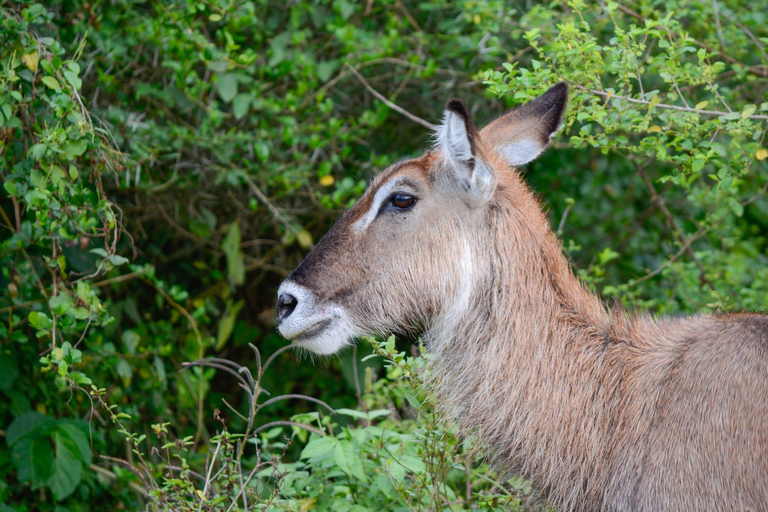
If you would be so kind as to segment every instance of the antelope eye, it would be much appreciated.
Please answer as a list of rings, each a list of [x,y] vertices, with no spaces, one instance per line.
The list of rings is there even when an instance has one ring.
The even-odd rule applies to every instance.
[[[416,202],[416,197],[408,194],[401,193],[397,193],[392,195],[390,199],[390,204],[395,208],[401,210],[407,210],[413,207]]]

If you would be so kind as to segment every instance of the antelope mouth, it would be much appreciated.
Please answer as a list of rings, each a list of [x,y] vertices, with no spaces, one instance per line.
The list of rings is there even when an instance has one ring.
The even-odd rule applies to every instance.
[[[301,348],[320,355],[333,355],[349,344],[353,337],[352,330],[342,317],[336,315],[311,323],[306,327],[297,329],[290,332],[282,326],[278,329],[284,337],[290,340],[294,346]]]
[[[312,325],[292,336],[292,342],[298,344],[315,338],[328,328],[332,324],[332,319],[328,318],[320,321]]]
[[[335,304],[318,304],[312,292],[305,287],[287,279],[281,286],[278,292],[278,330],[282,336],[291,341],[296,346],[321,355],[330,355],[337,352],[349,344],[354,337],[355,330],[344,308]]]

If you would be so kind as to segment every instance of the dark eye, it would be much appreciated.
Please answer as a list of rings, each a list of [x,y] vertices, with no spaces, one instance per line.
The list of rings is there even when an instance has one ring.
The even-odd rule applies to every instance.
[[[408,194],[401,193],[397,193],[392,195],[389,203],[395,208],[399,210],[407,210],[411,208],[415,204],[417,199],[413,196]]]

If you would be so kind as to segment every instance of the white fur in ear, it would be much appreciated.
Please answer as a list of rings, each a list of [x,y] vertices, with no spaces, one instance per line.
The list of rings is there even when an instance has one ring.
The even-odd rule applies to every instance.
[[[506,161],[510,166],[518,166],[526,164],[541,155],[549,145],[552,137],[560,126],[567,103],[568,93],[568,86],[564,83],[559,83],[552,87],[540,97],[511,111],[492,122],[480,132],[485,148],[494,151]]]
[[[442,123],[438,128],[435,134],[436,144],[436,148],[441,149],[443,154],[443,160],[446,166],[456,169],[460,166],[465,166],[469,160],[473,158],[472,147],[464,119],[455,112],[449,110],[445,110]]]
[[[488,165],[482,161],[481,155],[477,151],[475,138],[477,134],[469,112],[464,103],[456,98],[448,102],[441,125],[435,134],[436,142],[436,148],[442,152],[444,167],[452,178],[465,202],[473,208],[478,207],[488,201],[495,189],[496,183],[495,175]]]
[[[523,165],[535,159],[546,149],[546,145],[541,144],[539,137],[533,137],[516,140],[508,144],[501,146],[497,151],[508,164],[512,166],[518,166]]]

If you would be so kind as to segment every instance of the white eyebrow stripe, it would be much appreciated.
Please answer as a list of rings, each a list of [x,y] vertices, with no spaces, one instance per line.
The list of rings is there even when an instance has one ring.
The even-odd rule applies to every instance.
[[[370,208],[363,216],[352,225],[352,231],[358,234],[363,232],[375,218],[382,204],[390,195],[393,189],[399,185],[399,180],[394,179],[386,182],[376,191]]]

